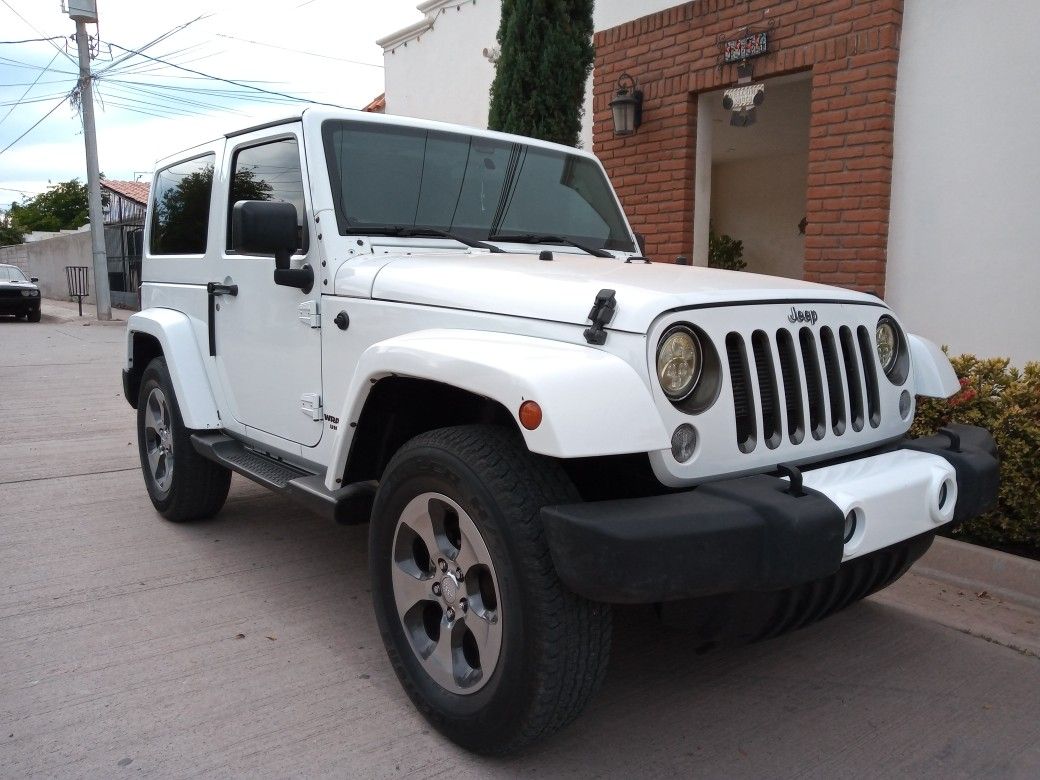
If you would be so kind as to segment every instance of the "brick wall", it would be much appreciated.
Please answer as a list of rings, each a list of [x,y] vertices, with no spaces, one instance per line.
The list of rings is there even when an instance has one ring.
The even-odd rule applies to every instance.
[[[677,254],[692,255],[697,94],[736,84],[736,66],[722,66],[719,38],[734,37],[745,26],[769,29],[769,53],[754,60],[754,81],[797,71],[811,71],[812,107],[809,144],[805,279],[883,293],[891,175],[893,122],[902,0],[696,0],[595,34],[593,147],[609,171],[635,229],[647,236],[647,254],[656,260],[672,262]],[[615,138],[609,105],[622,72],[630,73],[644,92],[643,123],[634,136]]]

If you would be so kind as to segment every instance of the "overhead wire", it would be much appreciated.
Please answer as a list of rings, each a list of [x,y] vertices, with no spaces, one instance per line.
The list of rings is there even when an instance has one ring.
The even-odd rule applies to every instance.
[[[196,70],[162,60],[113,43],[109,44],[123,51],[134,52],[146,59],[152,60],[170,67],[214,80],[253,90],[259,93],[277,96],[288,100],[338,108],[346,108],[341,105],[307,99],[285,93],[254,86],[245,82],[240,82],[215,76]]]
[[[47,72],[58,56],[56,52],[46,67],[38,72],[36,79],[29,85],[19,98],[10,108],[0,121],[1,126],[14,110],[18,103],[24,100],[43,75]]]
[[[68,97],[67,94],[45,114],[30,127],[0,151],[0,157],[38,126],[67,101]]]
[[[315,57],[357,65],[381,69],[385,69],[384,65],[331,56],[292,48],[285,47],[273,44],[246,39],[221,33],[217,33],[217,37],[229,39],[258,46],[265,47],[298,54]]]
[[[42,37],[46,37],[43,33],[23,16],[6,0],[0,0],[5,6],[35,32]],[[66,50],[54,43],[54,40],[47,40],[58,52],[62,54],[71,61],[76,61]]]

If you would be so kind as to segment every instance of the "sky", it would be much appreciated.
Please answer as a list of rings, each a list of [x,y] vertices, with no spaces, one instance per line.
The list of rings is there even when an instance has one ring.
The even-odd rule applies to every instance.
[[[182,67],[298,98],[360,108],[383,91],[382,51],[374,41],[421,19],[416,0],[178,0],[169,4],[142,0],[98,0],[99,26],[87,25],[88,34],[100,40],[92,66],[96,79],[95,107],[100,171],[109,179],[147,179],[155,160],[234,129],[292,114],[306,104],[209,79],[137,56],[120,59],[182,25],[193,22],[142,53]],[[75,87],[77,76],[75,24],[61,9],[61,0],[0,0],[0,151],[0,209],[72,177],[86,181],[85,155],[80,118],[65,96]],[[14,44],[6,42],[64,35],[64,40]],[[5,148],[54,108],[54,112],[10,148]]]

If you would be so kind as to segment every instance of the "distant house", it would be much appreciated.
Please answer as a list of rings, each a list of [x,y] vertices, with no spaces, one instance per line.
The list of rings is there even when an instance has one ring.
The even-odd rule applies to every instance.
[[[139,306],[138,295],[141,279],[141,261],[143,245],[143,234],[150,184],[145,182],[104,179],[101,183],[104,215],[106,252],[108,259],[109,280],[113,305],[135,307]]]

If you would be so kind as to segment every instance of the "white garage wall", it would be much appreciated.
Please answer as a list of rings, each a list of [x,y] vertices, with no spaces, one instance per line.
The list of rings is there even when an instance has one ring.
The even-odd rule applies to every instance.
[[[1040,28],[1040,4],[1034,0],[1006,0],[986,4],[975,0],[906,0],[897,85],[893,174],[886,296],[909,328],[958,352],[966,351],[985,356],[1011,356],[1016,363],[1040,359],[1040,259],[1038,236],[1040,221],[1040,93],[1035,84],[1037,32]]]
[[[717,233],[726,234],[743,241],[746,271],[802,279],[805,253],[804,238],[797,225],[805,216],[806,175],[808,159],[807,152],[756,158],[715,164],[712,171],[711,220]]]

